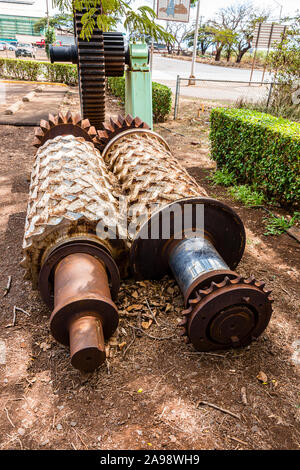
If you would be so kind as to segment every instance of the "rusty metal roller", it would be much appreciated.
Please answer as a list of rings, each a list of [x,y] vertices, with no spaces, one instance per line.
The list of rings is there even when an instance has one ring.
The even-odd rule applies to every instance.
[[[143,129],[125,131],[109,140],[103,152],[103,156],[109,167],[117,177],[124,194],[128,196],[129,210],[129,236],[131,240],[131,266],[137,278],[159,279],[171,269],[182,291],[186,308],[183,314],[182,333],[199,351],[205,351],[246,345],[263,332],[269,322],[272,310],[268,292],[264,288],[264,283],[240,277],[234,270],[243,256],[245,244],[245,231],[241,219],[230,207],[219,201],[209,198],[205,190],[183,169],[172,155],[167,144],[157,133]]]
[[[32,280],[33,288],[39,288],[42,297],[50,308],[54,307],[50,320],[50,329],[55,339],[71,348],[71,362],[77,368],[88,371],[96,368],[105,359],[104,339],[110,337],[117,327],[118,321],[117,308],[111,299],[116,297],[119,287],[119,272],[117,264],[125,249],[124,235],[119,220],[117,198],[119,194],[116,180],[108,171],[100,154],[93,144],[81,137],[77,138],[72,135],[60,135],[47,140],[37,151],[32,172],[23,246],[24,258],[21,264],[26,270],[26,277]]]

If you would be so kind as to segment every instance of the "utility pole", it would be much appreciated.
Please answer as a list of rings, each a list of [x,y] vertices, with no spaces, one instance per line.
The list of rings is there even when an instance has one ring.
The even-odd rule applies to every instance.
[[[46,0],[46,9],[47,25],[47,29],[49,29],[49,13],[48,0]]]
[[[194,37],[193,52],[192,60],[191,73],[189,78],[188,85],[195,85],[195,76],[194,74],[196,57],[197,53],[198,31],[199,27],[200,9],[200,0],[198,0],[196,16],[196,20]]]
[[[153,62],[154,45],[154,40],[153,35],[152,33],[151,41],[150,58],[150,72],[152,72]],[[153,11],[155,11],[156,0],[153,0]]]
[[[280,8],[279,18],[279,22],[281,21],[282,15],[283,5],[276,0],[273,0],[273,2],[275,2]]]

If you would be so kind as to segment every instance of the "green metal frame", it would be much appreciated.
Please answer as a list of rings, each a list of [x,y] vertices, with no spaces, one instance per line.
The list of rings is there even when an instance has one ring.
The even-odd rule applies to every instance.
[[[153,126],[152,97],[152,81],[150,69],[148,62],[148,46],[143,42],[134,42],[129,44],[130,63],[125,72],[125,106],[126,114],[130,114],[134,117],[138,117],[148,124],[152,130]]]

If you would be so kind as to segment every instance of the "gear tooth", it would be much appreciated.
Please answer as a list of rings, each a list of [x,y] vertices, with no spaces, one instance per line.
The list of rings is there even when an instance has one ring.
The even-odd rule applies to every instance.
[[[262,289],[263,291],[263,287],[264,288],[266,284],[265,281],[256,281],[256,286]]]
[[[129,114],[128,114],[125,119],[128,125],[129,128],[131,126],[133,121],[133,117]]]
[[[268,297],[272,292],[272,290],[269,290],[263,289],[263,291]]]
[[[90,123],[89,119],[84,119],[83,121],[82,119],[81,126],[84,130],[85,129],[90,127]]]
[[[213,290],[217,290],[219,287],[219,286],[216,282],[212,281],[211,286],[211,287]]]
[[[127,124],[126,123],[125,117],[120,114],[118,116],[118,121],[120,125],[120,127],[122,127]]]
[[[34,135],[37,137],[41,137],[41,139],[44,135],[44,131],[40,128],[42,127],[36,127],[34,130]]]
[[[51,113],[49,113],[48,120],[48,121],[50,125],[50,127],[54,127],[56,124],[56,120],[55,116]]]
[[[57,116],[57,120],[58,124],[64,124],[65,122],[65,117],[63,113],[61,112],[59,112]]]
[[[228,285],[230,282],[230,280],[228,276],[225,276],[224,281],[225,281],[225,285]]]
[[[243,277],[239,276],[233,279],[229,279],[229,283],[232,285],[234,285],[238,284],[242,282],[242,278]]]
[[[70,110],[69,109],[67,113],[66,114],[66,118],[65,116],[67,123],[72,123],[73,119],[73,118],[72,114]]]
[[[141,127],[143,123],[143,122],[139,117],[135,117],[134,122],[134,126],[137,128]]]
[[[40,122],[40,128],[45,131],[48,131],[50,129],[50,125],[49,122],[43,119]]]
[[[93,139],[97,134],[97,132],[94,126],[91,126],[89,130],[88,129],[88,133]]]
[[[81,115],[78,113],[74,113],[72,117],[72,121],[74,125],[80,125],[81,123]]]
[[[35,137],[33,141],[33,146],[37,148],[39,148],[41,145],[41,140],[37,137]]]
[[[192,311],[192,307],[190,305],[190,307],[182,311],[181,314],[185,316],[189,315]]]

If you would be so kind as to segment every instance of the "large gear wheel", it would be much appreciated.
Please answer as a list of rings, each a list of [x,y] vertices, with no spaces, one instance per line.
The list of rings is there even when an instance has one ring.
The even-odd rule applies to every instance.
[[[124,34],[117,32],[103,32],[104,42],[105,70],[105,77],[122,77],[124,73],[125,67],[125,53]]]
[[[246,346],[253,340],[259,337],[268,325],[272,311],[272,300],[268,295],[272,292],[264,289],[265,283],[261,281],[256,281],[253,277],[246,279],[237,275],[232,280],[226,275],[221,283],[212,282],[208,288],[195,291],[195,297],[188,300],[188,308],[181,313],[185,317],[179,325],[183,327],[181,334],[185,339],[186,343],[191,342],[198,351],[209,351],[228,348]]]
[[[79,90],[81,105],[81,110],[83,118],[87,118],[94,127],[99,128],[101,123],[105,120],[105,67],[104,44],[103,32],[97,27],[96,23],[92,34],[89,40],[83,40],[80,36],[82,29],[82,16],[87,12],[84,10],[80,11],[74,10],[75,39],[78,52],[78,74]]]
[[[73,114],[69,110],[66,114],[60,113],[55,116],[49,114],[48,120],[41,120],[39,127],[35,128],[35,136],[33,145],[38,148],[42,146],[47,140],[52,139],[60,135],[72,135],[75,137],[83,137],[87,142],[97,143],[96,136],[97,132],[94,126],[91,125],[88,119],[82,119],[79,113]]]
[[[106,146],[114,137],[123,132],[132,129],[138,129],[136,128],[145,129],[150,129],[147,123],[143,122],[138,116],[134,118],[129,114],[125,117],[119,114],[117,118],[110,118],[110,120],[102,123],[97,132],[97,148],[102,151]]]

